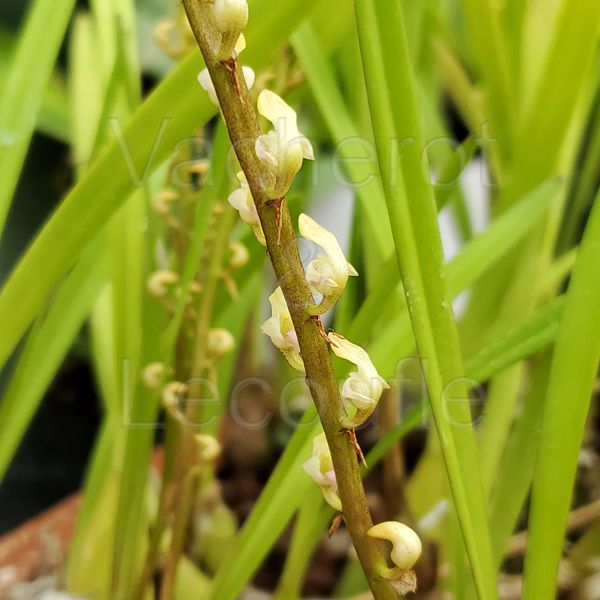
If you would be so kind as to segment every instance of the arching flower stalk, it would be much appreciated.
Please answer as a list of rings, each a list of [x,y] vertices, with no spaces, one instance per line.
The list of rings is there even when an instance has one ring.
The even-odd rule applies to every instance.
[[[304,362],[300,354],[300,349],[298,340],[287,304],[284,297],[281,287],[278,287],[269,298],[272,312],[272,316],[263,323],[259,330],[269,336],[274,345],[279,349],[292,367],[297,370],[305,372]]]
[[[248,189],[230,199],[244,220],[252,226],[259,239],[264,238],[275,274],[283,289],[277,288],[270,298],[272,315],[261,328],[281,351],[293,367],[304,372],[324,430],[330,443],[330,453],[316,447],[315,455],[329,458],[323,463],[309,462],[308,467],[335,506],[343,509],[346,523],[373,595],[379,600],[393,600],[398,597],[394,585],[380,576],[379,571],[383,558],[379,545],[365,534],[372,525],[353,443],[350,437],[341,432],[340,414],[343,410],[340,393],[331,363],[331,359],[318,316],[338,293],[333,291],[330,278],[321,279],[321,272],[331,268],[336,286],[342,287],[349,274],[347,262],[342,263],[345,273],[339,271],[338,252],[329,246],[329,239],[323,244],[324,254],[312,268],[310,286],[300,259],[290,214],[283,200],[305,159],[314,159],[313,149],[307,138],[299,132],[296,113],[285,101],[272,92],[265,90],[258,97],[258,112],[272,123],[274,129],[262,135],[247,86],[240,85],[244,76],[241,66],[235,58],[224,61],[215,49],[215,41],[219,36],[209,4],[195,0],[182,0],[209,72],[232,143],[241,167],[246,176]],[[327,298],[314,315],[314,290]],[[250,211],[249,201],[253,200],[259,220]],[[330,475],[335,468],[335,481]],[[370,399],[375,395],[365,392]]]
[[[344,290],[349,276],[358,276],[357,270],[347,261],[335,235],[320,225],[306,214],[301,214],[298,221],[300,236],[320,246],[324,251],[309,263],[306,268],[306,276],[312,293],[323,295],[320,304],[315,306],[311,313],[318,315],[325,313],[334,306]]]
[[[258,97],[257,106],[258,112],[272,123],[274,129],[267,133],[259,136],[255,143],[255,154],[273,176],[274,182],[270,190],[271,199],[281,198],[287,193],[295,176],[301,168],[304,159],[314,160],[314,154],[312,146],[308,139],[298,131],[296,113],[286,102],[273,92],[268,90],[263,90]]]
[[[340,512],[342,511],[342,504],[338,492],[338,488],[330,450],[324,433],[321,433],[313,439],[312,457],[303,464],[303,468],[319,487],[325,500],[331,507]]]
[[[342,401],[347,412],[347,416],[342,419],[341,425],[348,429],[353,429],[364,423],[371,415],[375,409],[384,389],[389,389],[389,385],[378,373],[366,351],[362,348],[354,344],[342,336],[332,332],[327,335],[331,343],[331,348],[336,355],[356,365],[357,371],[351,372],[349,376],[344,382],[342,389]]]

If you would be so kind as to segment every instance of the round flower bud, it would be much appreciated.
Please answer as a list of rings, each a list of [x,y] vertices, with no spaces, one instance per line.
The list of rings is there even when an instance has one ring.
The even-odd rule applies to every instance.
[[[238,270],[244,267],[248,263],[249,259],[249,254],[248,250],[245,245],[240,242],[234,241],[236,242],[230,242],[229,247],[231,252],[231,256],[229,261],[229,265],[230,269],[234,270]]]
[[[143,370],[142,377],[145,385],[151,389],[157,389],[161,384],[163,379],[170,369],[166,368],[164,364],[160,362],[154,362],[147,365]]]
[[[176,284],[179,280],[178,275],[172,271],[166,270],[160,270],[150,275],[147,281],[147,288],[150,294],[157,298],[164,298],[168,292],[168,288]]]
[[[212,462],[218,457],[221,451],[221,446],[217,439],[213,436],[204,434],[195,434],[194,439],[197,447],[200,460],[204,462]]]
[[[213,358],[218,359],[222,358],[231,353],[235,346],[235,341],[233,335],[227,330],[223,328],[214,328],[209,330],[208,335],[207,347],[209,355]]]
[[[245,28],[248,22],[248,6],[246,0],[215,0],[214,9],[215,22],[218,30],[222,33],[227,33],[233,31],[238,31],[236,39]]]

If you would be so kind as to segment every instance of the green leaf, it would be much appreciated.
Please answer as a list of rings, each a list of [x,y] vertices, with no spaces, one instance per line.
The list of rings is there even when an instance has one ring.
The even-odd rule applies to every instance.
[[[57,0],[50,2],[43,0],[36,0],[31,7],[7,76],[0,101],[0,180],[3,184],[0,188],[0,236],[3,230],[6,218],[35,126],[36,118],[41,107],[43,94],[50,79],[56,59],[76,0]],[[40,40],[43,40],[43,51],[40,46]]]
[[[558,568],[569,506],[575,478],[578,457],[600,356],[600,278],[596,277],[600,257],[600,193],[588,222],[573,271],[560,324],[550,372],[544,412],[540,446],[534,476],[531,511],[529,522],[529,540],[526,558],[524,594],[525,600],[550,600],[554,598]]]
[[[478,593],[484,599],[497,597],[489,533],[474,435],[471,425],[470,407],[464,385],[456,385],[463,373],[458,338],[444,278],[441,245],[437,221],[437,213],[433,193],[421,170],[422,147],[419,120],[400,4],[355,0],[356,19],[381,173],[400,272],[419,355],[428,365],[424,370],[434,419],[463,536]],[[447,387],[452,381],[457,400],[449,399]],[[397,142],[404,139],[413,140],[398,151]]]
[[[104,240],[99,240],[87,250],[54,298],[47,314],[41,317],[32,329],[24,348],[15,367],[0,406],[0,429],[3,433],[0,437],[0,481],[4,475],[25,432],[55,374],[81,328],[100,289],[105,277],[105,270],[98,259],[99,250]]]
[[[354,183],[355,190],[365,216],[369,223],[379,252],[384,256],[392,252],[392,242],[389,228],[385,218],[385,202],[381,185],[373,173],[376,167],[374,157],[365,159],[357,158],[357,149],[360,148],[361,155],[365,148],[371,150],[371,144],[362,138],[360,130],[356,127],[351,117],[319,41],[311,24],[305,23],[292,37],[292,44],[307,77],[313,95],[339,154],[350,181]]]

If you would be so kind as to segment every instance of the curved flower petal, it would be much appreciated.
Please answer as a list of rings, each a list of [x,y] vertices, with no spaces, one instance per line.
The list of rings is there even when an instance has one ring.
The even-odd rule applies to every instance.
[[[272,342],[282,353],[292,367],[297,370],[304,372],[305,370],[296,333],[293,324],[282,290],[279,286],[268,299],[271,305],[272,316],[264,322],[260,328],[261,332],[269,336]]]
[[[242,221],[251,227],[257,239],[262,245],[266,245],[266,242],[255,204],[244,174],[241,170],[237,175],[241,187],[232,192],[227,199],[230,205],[238,211]]]
[[[209,72],[206,67],[199,72],[197,79],[200,85],[207,93],[212,103],[217,106],[220,106],[217,94]],[[255,73],[249,66],[242,66],[242,72],[248,89],[253,87],[255,80]]]
[[[334,470],[333,469],[331,455],[324,432],[313,438],[312,456],[303,464],[303,469],[318,485],[326,502],[336,510],[342,512],[342,507],[338,492],[338,488]]]
[[[214,105],[219,106],[219,103],[215,88],[207,68],[205,68],[200,71],[197,78],[198,82],[203,89],[208,93],[209,98]]]

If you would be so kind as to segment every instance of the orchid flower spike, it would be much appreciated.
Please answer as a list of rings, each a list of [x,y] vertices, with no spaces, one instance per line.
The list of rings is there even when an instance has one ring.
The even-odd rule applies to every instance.
[[[330,332],[328,336],[333,351],[337,356],[355,364],[358,370],[351,373],[344,383],[342,389],[342,401],[346,410],[355,410],[355,414],[342,420],[342,426],[349,429],[357,427],[366,421],[374,411],[384,389],[389,389],[389,385],[378,373],[366,351],[335,332]]]
[[[266,241],[258,215],[258,214],[250,189],[243,171],[237,173],[237,177],[240,182],[240,187],[232,192],[228,198],[228,202],[238,211],[243,222],[251,227],[257,239],[262,245],[266,245]]]
[[[393,521],[386,521],[378,524],[372,527],[367,531],[367,536],[385,540],[392,542],[392,548],[390,557],[395,566],[402,571],[407,571],[411,569],[420,557],[422,549],[421,541],[416,532],[409,527],[399,522]]]
[[[275,182],[270,194],[275,198],[282,197],[287,193],[295,176],[302,166],[303,159],[314,160],[314,152],[309,140],[298,131],[296,112],[282,99],[276,94],[268,90],[263,90],[259,95],[257,104],[258,112],[273,124],[273,130],[258,137],[255,144],[255,151],[257,156],[273,175]]]
[[[272,312],[272,316],[262,324],[260,331],[271,338],[272,343],[279,349],[292,367],[297,370],[305,373],[304,363],[300,353],[299,343],[289,311],[281,287],[278,287],[269,298]]]
[[[215,0],[214,5],[214,12],[215,24],[217,29],[221,35],[221,41],[219,50],[217,54],[217,59],[221,61],[227,60],[233,57],[239,39],[248,22],[248,5],[246,0]]]
[[[337,511],[342,512],[342,504],[338,492],[338,488],[330,452],[325,435],[326,434],[322,433],[313,439],[312,457],[303,464],[303,468],[308,475],[315,481],[323,494],[325,501]]]
[[[345,288],[349,276],[355,276],[359,274],[346,259],[342,250],[334,234],[324,228],[306,214],[301,214],[298,221],[301,236],[323,248],[325,254],[320,254],[307,265],[306,274],[311,292],[324,296],[318,306],[317,314],[322,314],[328,311],[338,300]]]
[[[206,68],[200,71],[197,78],[199,84],[208,94],[209,98],[214,105],[219,107],[220,106],[216,91],[209,72]],[[242,72],[248,89],[253,87],[255,80],[255,73],[249,66],[242,66]]]

